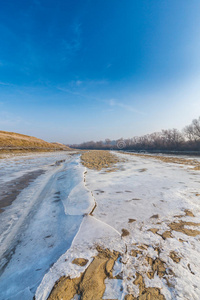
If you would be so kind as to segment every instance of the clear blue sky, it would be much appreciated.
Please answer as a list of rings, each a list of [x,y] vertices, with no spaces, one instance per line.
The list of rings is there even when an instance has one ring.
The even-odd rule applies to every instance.
[[[109,138],[114,139],[122,137],[126,138],[175,127],[180,129],[200,115],[200,0],[50,0],[0,0],[0,129],[32,135],[51,141],[71,143]]]

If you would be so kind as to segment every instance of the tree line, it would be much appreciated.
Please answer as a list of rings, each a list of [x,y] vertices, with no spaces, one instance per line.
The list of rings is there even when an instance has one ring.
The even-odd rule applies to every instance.
[[[112,150],[110,149],[117,150],[121,149],[125,150],[140,151],[142,150],[149,151],[200,151],[200,116],[198,119],[194,119],[190,124],[180,131],[176,129],[170,129],[152,133],[141,136],[136,136],[132,138],[126,139],[121,138],[117,140],[113,140],[107,139],[104,141],[96,141],[98,142],[90,141],[79,144],[69,145],[73,148],[84,149]]]

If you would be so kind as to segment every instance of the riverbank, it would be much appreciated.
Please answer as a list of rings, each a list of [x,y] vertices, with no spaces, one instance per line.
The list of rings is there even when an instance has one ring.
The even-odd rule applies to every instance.
[[[132,300],[153,297],[153,299],[198,299],[200,295],[199,269],[200,265],[199,246],[200,226],[199,189],[198,170],[194,169],[193,157],[186,163],[173,162],[150,157],[113,152],[93,151],[82,153],[82,158],[77,153],[48,153],[0,160],[0,185],[13,180],[37,170],[46,171],[33,180],[1,214],[1,249],[5,254],[2,260],[1,290],[2,298],[13,300],[32,299],[35,294],[35,300],[41,300],[62,298],[63,300],[74,299],[105,299]]]
[[[60,151],[64,150],[66,151],[73,150],[68,147],[67,146],[60,143],[50,143],[38,138],[17,133],[4,131],[0,131],[0,155],[3,154],[16,154],[34,152],[41,152]]]
[[[198,270],[200,266],[199,248],[200,222],[198,170],[194,170],[192,164],[182,164],[136,156],[113,152],[117,159],[114,172],[106,172],[106,168],[96,169],[97,158],[94,163],[94,152],[91,157],[94,168],[88,168],[85,177],[85,184],[95,199],[96,205],[91,216],[86,216],[83,221],[70,249],[55,263],[50,272],[46,274],[36,293],[36,299],[41,300],[48,299],[57,299],[59,294],[64,299],[79,299],[80,294],[82,299],[95,299],[88,291],[95,290],[95,286],[100,285],[98,292],[100,296],[96,299],[142,299],[149,297],[156,299],[197,299],[200,295]],[[103,254],[100,266],[96,262],[100,260],[98,247],[110,255],[111,260],[113,251],[119,255],[110,265]],[[91,271],[93,264],[101,270],[101,276],[98,277],[102,284],[97,283],[96,275]],[[85,276],[90,284],[86,287],[84,283]],[[87,263],[77,265],[74,261]],[[109,267],[105,273],[107,262]]]

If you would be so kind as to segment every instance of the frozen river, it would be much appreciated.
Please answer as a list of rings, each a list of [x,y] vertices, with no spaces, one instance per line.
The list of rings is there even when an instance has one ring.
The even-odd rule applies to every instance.
[[[83,183],[83,179],[85,168],[79,164],[79,156],[62,153],[51,153],[49,154],[30,155],[22,157],[10,158],[0,160],[0,195],[2,211],[0,215],[1,220],[0,227],[0,252],[1,262],[0,299],[24,299],[28,300],[33,298],[37,287],[45,274],[53,263],[69,248],[74,237],[78,230],[84,214],[90,210],[93,204],[88,192],[84,187]],[[79,202],[80,195],[77,196],[77,191],[83,195]],[[75,186],[78,190],[74,190]]]
[[[138,296],[139,292],[136,278],[140,274],[146,289],[156,288],[167,300],[200,299],[200,257],[199,253],[200,221],[200,186],[199,171],[189,164],[168,163],[155,159],[114,152],[119,161],[115,166],[115,170],[103,169],[99,171],[88,169],[81,164],[79,154],[67,152],[37,154],[0,159],[0,202],[1,208],[0,219],[0,256],[1,260],[0,295],[0,300],[32,300],[35,295],[35,300],[47,300],[56,281],[62,276],[79,277],[88,267],[98,253],[97,245],[105,249],[115,250],[120,253],[120,257],[114,265],[112,278],[106,278],[105,283],[106,287],[103,299],[113,299],[124,300],[126,295]],[[89,262],[84,266],[76,265],[72,263],[75,258],[84,258]],[[74,299],[80,299],[77,294]]]

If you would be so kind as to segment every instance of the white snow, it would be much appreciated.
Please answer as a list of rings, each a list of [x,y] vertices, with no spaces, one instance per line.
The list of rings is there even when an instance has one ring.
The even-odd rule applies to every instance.
[[[82,183],[85,170],[80,164],[77,155],[72,158],[65,153],[51,156],[44,155],[44,162],[40,154],[39,163],[36,156],[34,159],[33,170],[36,166],[46,168],[46,173],[40,176],[19,194],[16,200],[1,213],[1,223],[0,225],[1,239],[0,251],[2,272],[0,284],[0,299],[28,299],[28,294],[34,295],[36,288],[44,275],[58,258],[69,249],[72,241],[78,230],[83,218],[83,214],[89,211],[94,204],[91,199],[91,195],[87,190],[88,200],[86,194],[83,200],[81,195],[85,193],[84,185],[79,184],[79,192],[77,195],[81,200],[74,204],[81,207],[76,214],[71,214],[65,213],[65,199],[62,199],[63,189],[65,193],[69,195],[77,185],[77,181]],[[18,165],[15,161],[8,163],[9,169],[11,164],[17,175],[17,168],[23,169],[23,161]],[[60,159],[64,160],[61,165],[57,166],[55,162]],[[28,164],[28,157],[26,157],[24,164]],[[32,171],[31,164],[29,161],[29,171]],[[4,163],[4,170],[6,173],[6,167]],[[67,177],[63,176],[67,174]]]
[[[173,238],[163,239],[160,234],[170,229],[168,225],[172,222],[181,220],[189,222],[200,223],[200,189],[199,171],[194,170],[189,166],[163,162],[150,158],[143,158],[120,153],[114,153],[124,160],[117,164],[118,171],[111,172],[88,170],[80,164],[79,156],[65,157],[66,161],[59,166],[50,167],[49,164],[61,159],[62,155],[55,156],[47,155],[24,160],[25,167],[19,167],[24,162],[22,157],[18,165],[14,159],[0,163],[0,172],[7,174],[5,180],[18,175],[18,166],[21,174],[33,168],[38,169],[45,167],[47,172],[42,175],[19,195],[17,200],[1,214],[5,224],[2,228],[3,250],[10,246],[9,236],[13,238],[16,234],[13,228],[17,227],[16,231],[20,231],[19,240],[15,250],[2,275],[0,287],[3,299],[31,299],[35,292],[36,300],[46,300],[55,282],[63,275],[77,277],[84,271],[97,253],[96,245],[118,251],[123,255],[115,264],[113,272],[114,277],[123,271],[123,279],[106,279],[106,290],[103,299],[123,299],[127,293],[138,294],[138,287],[133,283],[137,271],[141,273],[145,281],[146,287],[158,287],[167,299],[200,299],[200,256],[199,251],[200,235],[193,237],[180,232],[172,231]],[[145,257],[158,258],[157,246],[161,251],[159,257],[164,261],[172,288],[168,286],[166,280],[155,274],[154,279],[149,279],[146,274],[151,269]],[[72,264],[73,259],[80,257],[90,260],[86,266],[82,267]],[[140,245],[146,245],[146,249],[142,250],[142,255],[131,256],[131,250],[138,250]],[[168,255],[174,250],[181,259],[179,263],[175,263]],[[185,216],[185,209],[192,211],[195,217]],[[125,237],[121,237],[122,229],[128,230],[130,234]],[[96,201],[97,205],[92,216],[88,215]],[[184,228],[200,230],[200,226],[188,226]],[[150,228],[158,228],[158,234],[151,233]],[[5,168],[8,164],[8,174]],[[135,220],[130,224],[129,219]],[[175,215],[182,215],[181,219]]]

